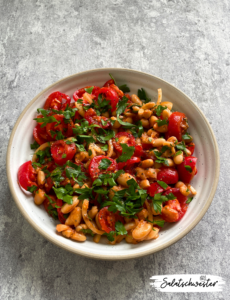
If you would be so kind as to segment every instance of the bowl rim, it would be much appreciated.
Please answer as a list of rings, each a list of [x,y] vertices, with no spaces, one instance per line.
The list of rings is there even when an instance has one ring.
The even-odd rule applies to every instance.
[[[47,87],[43,90],[31,100],[23,110],[16,122],[12,131],[9,141],[7,149],[7,159],[6,163],[7,171],[7,175],[9,187],[14,200],[17,206],[24,217],[34,229],[49,241],[58,246],[70,252],[90,258],[102,260],[119,260],[132,259],[141,257],[152,254],[156,252],[160,251],[172,245],[181,239],[187,234],[198,224],[205,214],[210,206],[215,194],[217,187],[219,179],[220,167],[220,162],[218,145],[213,131],[207,119],[204,114],[198,106],[184,93],[179,89],[172,84],[158,77],[148,73],[131,69],[125,68],[96,68],[98,69],[93,69],[76,73],[65,77],[55,82]],[[13,182],[10,171],[11,148],[15,133],[20,122],[31,105],[44,93],[60,82],[70,79],[78,75],[83,75],[89,73],[97,72],[100,71],[106,71],[109,73],[115,71],[127,71],[149,76],[149,77],[157,79],[167,84],[175,89],[185,97],[187,98],[191,105],[195,106],[203,118],[209,130],[211,135],[214,142],[214,151],[216,158],[215,170],[216,170],[214,181],[209,197],[204,207],[193,221],[188,227],[175,237],[171,240],[162,245],[152,249],[148,249],[139,253],[129,254],[124,254],[117,256],[108,254],[106,257],[101,257],[101,255],[88,252],[88,253],[78,249],[73,249],[51,236],[38,226],[34,220],[26,212],[15,192],[13,186]]]

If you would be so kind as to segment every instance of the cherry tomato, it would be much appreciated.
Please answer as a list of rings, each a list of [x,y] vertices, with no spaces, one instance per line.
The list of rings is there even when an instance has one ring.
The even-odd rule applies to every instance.
[[[119,170],[124,169],[124,168],[140,162],[141,161],[140,157],[131,157],[130,159],[125,162],[119,162],[118,164],[118,168]]]
[[[114,172],[118,170],[117,164],[115,160],[106,156],[102,155],[98,156],[93,157],[89,165],[89,171],[90,177],[92,178],[93,182],[100,174],[105,173],[109,173]],[[99,168],[100,163],[102,159],[106,159],[111,161],[111,163],[109,167],[105,170]]]
[[[102,229],[103,230],[107,233],[112,232],[110,231],[115,231],[115,224],[118,220],[119,221],[123,222],[123,218],[117,213],[119,212],[114,213],[109,211],[108,208],[109,207],[103,207],[99,212],[98,219]]]
[[[174,184],[178,182],[178,173],[176,169],[169,167],[162,167],[158,173],[157,175],[157,179],[166,183],[167,184]]]
[[[170,116],[168,120],[169,122],[168,127],[168,131],[166,134],[166,138],[168,138],[172,136],[176,137],[178,141],[181,141],[182,139],[182,128],[181,126],[183,121],[186,117],[184,113],[178,112],[173,112]]]
[[[45,199],[43,203],[45,209],[50,216],[54,218],[54,214],[53,216],[52,211],[56,209],[57,211],[59,221],[63,224],[65,224],[65,220],[66,220],[62,212],[61,213],[61,208],[63,205],[63,201],[59,199],[56,198],[56,196],[51,195],[48,197],[50,197],[52,202],[49,201],[48,198]]]
[[[180,190],[178,189],[180,188],[170,188],[172,189],[168,189],[164,194],[165,195],[169,195],[167,194],[171,193],[176,197],[180,204],[181,209],[178,214],[179,214],[178,218],[177,222],[178,221],[183,217],[187,210],[188,206],[187,202],[186,204],[187,198],[187,197],[181,194]]]
[[[144,152],[143,153],[143,149],[141,145],[135,145],[134,148],[135,146],[135,151],[133,155],[139,157],[143,156]]]
[[[130,147],[131,146],[135,146],[136,144],[135,137],[134,139],[133,135],[127,132],[120,132],[115,135],[115,139],[113,141],[113,145],[118,152],[121,153],[122,153],[122,148],[120,144],[122,143],[126,144]]]
[[[66,137],[71,137],[73,134],[72,127],[73,129],[74,124],[72,120],[70,119],[68,124],[64,123],[64,115],[53,115],[53,117],[58,121],[56,122],[48,123],[46,126],[46,131],[49,136],[50,136],[54,141],[57,135],[56,134],[52,134],[54,133],[52,132],[59,131]],[[60,122],[59,124],[57,123]]]
[[[76,146],[74,143],[70,144],[71,145],[66,144],[63,140],[59,140],[55,142],[54,142],[51,147],[51,154],[54,160],[58,165],[62,165],[66,163],[67,161],[72,159],[77,151]]]
[[[59,110],[64,108],[68,105],[66,104],[70,105],[71,99],[68,95],[61,93],[57,91],[49,95],[45,102],[44,109],[52,109]],[[66,102],[61,102],[64,100]]]
[[[156,196],[155,195],[155,194],[160,193],[161,193],[165,190],[156,182],[153,182],[147,190],[148,194],[152,197]]]
[[[98,91],[96,93],[96,97],[98,97],[101,93],[103,97],[104,95],[104,98],[110,102],[111,107],[111,111],[115,111],[116,110],[116,106],[119,100],[119,97],[116,91],[113,89],[109,87],[103,87]]]
[[[82,98],[82,97],[86,91],[86,90],[84,89],[89,88],[93,86],[87,86],[85,87],[80,89],[76,91],[75,92],[73,95],[74,100],[76,101],[81,98]],[[94,87],[91,94],[94,95],[95,95],[96,92],[100,90],[100,87],[94,86]]]
[[[27,188],[33,186],[37,186],[36,182],[36,173],[33,167],[32,168],[32,163],[31,161],[27,161],[27,162],[21,165],[18,171],[18,180],[20,185],[23,189],[27,190]]]
[[[107,129],[111,127],[111,123],[108,118],[107,118],[103,116],[97,116],[96,111],[93,109],[91,108],[87,110],[84,117],[88,121],[90,125],[93,124],[97,125],[104,129]],[[102,124],[103,121],[107,123]]]
[[[39,124],[34,128],[33,133],[33,135],[36,142],[40,145],[41,145],[46,142],[46,140],[42,138],[40,134],[39,133],[39,129],[40,125]]]
[[[193,155],[195,148],[195,143],[191,143],[187,145],[186,146],[186,147],[189,151],[190,149],[191,155]]]
[[[196,167],[197,158],[193,156],[187,156],[189,157],[185,157],[182,163],[178,165],[177,164],[177,169],[179,176],[180,180],[184,182],[185,183],[190,183],[196,173],[197,172]],[[187,166],[187,170],[186,168]]]
[[[111,80],[106,81],[104,85],[102,86],[104,87],[108,87],[113,84],[115,84],[115,83],[113,79],[109,79]]]
[[[54,184],[52,179],[50,178],[52,177],[48,177],[46,180],[45,187],[46,192],[48,193],[52,188]]]

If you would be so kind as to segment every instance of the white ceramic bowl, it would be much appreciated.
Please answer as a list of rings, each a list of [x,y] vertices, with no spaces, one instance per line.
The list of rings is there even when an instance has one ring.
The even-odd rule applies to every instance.
[[[74,253],[93,258],[111,260],[129,259],[143,256],[164,249],[177,241],[187,234],[202,218],[210,205],[215,193],[217,187],[219,174],[219,156],[217,143],[212,130],[207,120],[202,112],[192,100],[179,90],[170,84],[157,77],[145,73],[127,69],[109,68],[107,69],[99,69],[82,72],[63,79],[53,84],[41,92],[29,103],[20,116],[15,125],[9,143],[7,157],[7,172],[10,189],[16,203],[21,212],[28,222],[41,234],[50,241],[63,248]],[[106,240],[102,243],[96,244],[89,237],[85,243],[79,243],[65,238],[57,234],[55,229],[56,221],[52,220],[42,207],[37,207],[34,203],[31,194],[26,195],[20,188],[17,181],[17,172],[20,165],[32,158],[32,150],[30,150],[30,144],[33,140],[32,131],[36,123],[33,119],[35,117],[37,108],[43,107],[45,100],[49,94],[57,90],[72,96],[75,90],[85,86],[93,85],[102,86],[109,78],[109,72],[115,77],[119,84],[127,83],[131,90],[131,93],[137,93],[137,89],[143,87],[154,101],[157,96],[157,89],[161,88],[163,92],[163,101],[170,101],[174,103],[173,110],[178,110],[185,113],[188,118],[190,127],[189,130],[193,137],[196,144],[196,149],[195,154],[198,158],[198,173],[193,180],[192,185],[197,189],[197,195],[190,205],[186,214],[182,220],[177,223],[168,225],[161,231],[158,239],[144,242],[134,245],[123,242],[114,246],[109,245]]]

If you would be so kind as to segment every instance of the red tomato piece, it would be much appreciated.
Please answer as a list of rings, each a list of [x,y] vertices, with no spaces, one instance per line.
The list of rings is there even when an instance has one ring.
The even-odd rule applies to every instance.
[[[193,156],[187,156],[189,157],[185,157],[182,163],[178,165],[177,164],[177,169],[179,176],[180,180],[184,182],[185,183],[190,183],[194,176],[197,172],[196,166],[197,158]],[[189,168],[191,168],[191,173],[189,169]],[[187,168],[186,170],[186,166],[188,166]]]
[[[68,105],[70,105],[71,99],[68,95],[61,93],[57,91],[49,95],[45,102],[44,109],[53,109],[58,110],[62,109]],[[64,103],[63,101],[64,99]]]
[[[168,120],[169,122],[168,127],[168,131],[166,134],[166,138],[168,138],[172,136],[176,137],[178,141],[181,141],[182,139],[182,130],[181,125],[183,121],[186,117],[184,113],[178,112],[173,112],[170,116]]]
[[[167,194],[171,193],[176,197],[180,204],[181,210],[179,212],[178,221],[183,217],[187,210],[188,206],[187,202],[186,204],[187,198],[187,197],[181,194],[180,190],[178,189],[180,188],[170,188],[172,189],[168,189],[164,194],[165,195],[169,195]]]
[[[155,194],[160,193],[161,193],[165,190],[156,182],[153,182],[147,190],[148,194],[152,197],[156,196],[155,195]]]
[[[113,89],[109,87],[105,87],[101,88],[98,92],[97,90],[96,97],[98,97],[101,93],[102,95],[106,100],[110,102],[111,107],[111,111],[115,111],[116,110],[116,106],[119,100],[119,97],[116,91]]]
[[[125,162],[119,162],[118,164],[118,168],[119,170],[124,169],[124,168],[140,162],[141,161],[140,157],[131,157],[130,159]]]
[[[82,98],[82,97],[86,91],[86,90],[84,89],[89,88],[93,86],[87,86],[85,87],[80,89],[76,91],[75,92],[73,95],[74,100],[77,101],[78,99]],[[93,95],[97,94],[95,93],[100,90],[100,87],[96,86],[94,86],[94,87],[91,94]]]
[[[122,143],[126,144],[130,147],[131,146],[136,146],[136,142],[135,139],[132,134],[131,134],[127,132],[120,132],[115,135],[115,139],[113,141],[113,145],[118,152],[121,153],[122,153],[122,148],[120,144]],[[118,141],[115,140],[119,139],[118,140]]]
[[[186,148],[191,152],[191,155],[193,155],[195,148],[195,143],[191,142],[193,143],[191,143],[187,145],[186,144]]]
[[[135,145],[135,151],[133,155],[139,157],[143,156],[144,152],[143,153],[143,149],[141,145]]]
[[[55,140],[56,136],[56,134],[52,134],[52,131],[61,131],[62,134],[66,137],[71,137],[73,133],[72,129],[74,125],[73,121],[71,120],[70,119],[68,124],[64,123],[64,115],[53,115],[53,117],[58,121],[56,122],[48,123],[46,126],[46,131],[49,136],[54,140]],[[59,124],[57,123],[60,122]]]
[[[36,173],[32,165],[32,163],[31,161],[27,161],[27,162],[21,165],[18,171],[18,180],[20,185],[23,189],[27,190],[27,188],[33,186],[37,186],[36,182]]]
[[[90,125],[93,124],[97,125],[104,129],[107,129],[111,127],[111,123],[108,118],[107,118],[103,116],[97,116],[96,111],[93,109],[91,108],[87,110],[84,117],[88,121]],[[102,125],[102,120],[107,123],[104,125]]]
[[[40,134],[39,133],[39,129],[38,129],[40,125],[39,124],[34,128],[33,132],[33,136],[36,142],[40,145],[41,145],[46,142],[46,140],[42,138]]]
[[[54,142],[51,147],[51,154],[54,160],[58,165],[62,165],[66,163],[67,161],[72,159],[77,151],[76,146],[74,143],[67,145],[63,140],[59,140],[59,141]]]
[[[109,173],[114,172],[118,170],[117,162],[113,159],[103,155],[99,155],[101,156],[97,156],[92,159],[89,165],[89,171],[90,177],[92,178],[93,182],[100,174],[105,173]],[[106,159],[111,161],[111,163],[109,167],[105,170],[100,169],[99,166],[102,159]]]
[[[119,214],[118,212],[114,213],[109,211],[108,208],[109,207],[103,207],[99,212],[98,219],[102,229],[103,230],[107,233],[112,232],[110,231],[115,231],[115,224],[117,221],[121,221],[123,224],[123,219]]]
[[[111,80],[106,81],[104,85],[102,86],[104,87],[108,87],[113,84],[115,84],[115,83],[113,79],[109,79]]]
[[[178,173],[176,169],[169,167],[162,167],[158,173],[157,175],[157,179],[166,183],[167,184],[176,184],[178,181]]]
[[[56,198],[56,196],[51,195],[48,197],[50,197],[52,202],[49,201],[48,198],[45,199],[43,203],[45,209],[50,216],[54,218],[54,215],[52,213],[53,209],[56,209],[58,216],[59,221],[63,224],[64,224],[66,219],[61,211],[61,207],[63,206],[63,201],[59,199]]]

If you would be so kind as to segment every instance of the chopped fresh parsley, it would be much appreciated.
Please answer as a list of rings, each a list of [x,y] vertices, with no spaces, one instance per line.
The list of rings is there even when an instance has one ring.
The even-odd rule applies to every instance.
[[[103,144],[100,148],[104,151],[107,151],[108,149],[108,145],[106,144],[104,146]]]
[[[114,237],[116,233],[115,231],[110,231],[112,232],[102,234],[105,235],[110,242],[114,241]]]
[[[160,116],[163,111],[163,110],[167,109],[167,106],[158,105],[156,109],[156,115],[159,116]]]
[[[161,208],[162,203],[167,201],[170,200],[176,199],[176,197],[171,193],[170,193],[167,195],[162,195],[162,193],[158,193],[153,196],[155,197],[148,197],[151,199],[153,203],[153,207],[155,211],[155,212],[160,213],[161,213],[161,212],[162,206]]]
[[[192,173],[192,168],[190,167],[192,166],[186,165],[184,166],[186,170],[190,173]]]
[[[157,181],[157,182],[163,189],[167,189],[168,186],[165,182],[161,181]]]
[[[38,161],[40,164],[44,164],[45,162],[45,158],[50,158],[51,160],[51,156],[50,147],[45,148],[47,149],[37,151],[36,154]]]
[[[117,162],[125,162],[130,159],[133,155],[135,150],[135,147],[133,146],[129,146],[126,144],[120,143],[122,144],[120,144],[122,148],[122,152],[121,156],[118,157]]]
[[[183,153],[184,152],[180,150],[176,152],[174,156],[177,156]]]
[[[85,90],[86,92],[90,94],[91,94],[94,88],[94,86],[87,88],[85,88]]]
[[[52,109],[52,111],[56,114],[60,115],[64,115],[64,119],[66,120],[70,120],[71,118],[75,116],[75,114],[78,109],[76,108],[72,108],[67,105],[67,106],[64,111],[61,111]]]
[[[60,199],[69,204],[72,204],[73,203],[73,199],[72,195],[69,194],[72,193],[73,193],[73,189],[72,189],[71,185],[66,185],[65,187],[55,188],[53,186],[53,189],[58,199]],[[70,188],[71,186],[71,190]]]
[[[182,139],[185,140],[191,140],[191,135],[188,134],[188,133],[184,133],[186,134],[182,135]]]
[[[34,185],[33,185],[29,187],[27,187],[27,191],[31,192],[32,193],[37,190],[38,187]]]
[[[130,92],[130,88],[126,85],[128,84],[124,84],[120,86],[119,85],[119,89],[125,93],[126,93]]]
[[[184,151],[186,156],[188,156],[186,147],[184,142],[183,141],[179,143],[177,143],[175,147],[178,149],[176,150],[180,150]]]
[[[117,116],[118,116],[122,114],[125,110],[128,105],[128,98],[124,96],[123,96],[122,100],[117,103],[117,112],[116,110]]]
[[[62,156],[62,158],[66,158],[67,156],[67,154],[65,152]]]
[[[163,227],[165,223],[165,221],[163,220],[155,220],[151,221],[148,219],[146,219],[146,221],[155,225],[158,225],[159,227]]]
[[[60,121],[57,121],[54,116],[48,116],[49,112],[49,111],[39,108],[41,109],[37,109],[38,113],[41,113],[43,116],[43,118],[35,118],[34,121],[35,119],[38,123],[42,123],[41,128],[45,127],[48,123],[52,123],[54,122],[58,124],[60,124]]]
[[[127,234],[127,231],[124,226],[122,222],[121,221],[117,221],[115,224],[116,233],[119,235],[123,235]]]
[[[40,146],[35,140],[33,144],[30,144],[30,148],[32,149],[36,149]]]
[[[167,125],[168,123],[168,121],[166,120],[156,120],[156,122],[158,125],[158,127],[160,127],[164,125]]]
[[[104,170],[108,169],[108,168],[112,163],[112,161],[108,159],[103,159],[100,161],[99,168],[100,170]]]
[[[109,75],[114,82],[115,85],[117,85],[117,84],[113,76],[111,76],[113,75],[109,73]]]
[[[94,236],[95,235],[91,229],[81,229],[80,231],[85,234],[91,234],[89,235]]]
[[[142,101],[143,99],[145,103],[147,103],[151,101],[151,98],[149,98],[146,92],[143,88],[139,89],[138,90],[138,96]]]
[[[188,205],[193,199],[193,197],[188,197],[187,201],[186,202]]]

